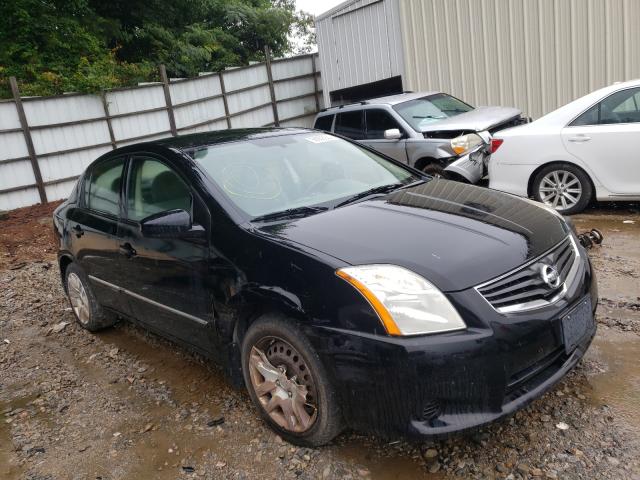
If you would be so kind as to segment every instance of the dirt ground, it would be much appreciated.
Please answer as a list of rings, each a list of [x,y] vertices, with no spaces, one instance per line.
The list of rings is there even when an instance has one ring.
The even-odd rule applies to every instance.
[[[601,287],[597,336],[585,359],[556,389],[512,417],[472,435],[428,443],[409,443],[401,439],[390,441],[346,432],[330,445],[319,449],[296,448],[284,442],[263,425],[245,392],[232,389],[221,373],[202,359],[126,323],[94,336],[78,327],[61,288],[55,258],[50,215],[54,206],[45,205],[12,212],[0,217],[0,479],[188,479],[192,478],[411,479],[481,478],[640,479],[640,206],[603,206],[573,218],[579,231],[597,227],[605,234],[604,244],[590,251]]]

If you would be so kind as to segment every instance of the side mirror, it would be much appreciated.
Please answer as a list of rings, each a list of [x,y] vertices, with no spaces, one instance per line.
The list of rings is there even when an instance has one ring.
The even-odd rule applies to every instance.
[[[151,238],[173,238],[182,236],[190,232],[192,228],[192,221],[189,213],[181,209],[175,209],[161,212],[148,216],[141,221],[141,232],[143,236]]]
[[[393,140],[397,140],[402,138],[402,134],[399,129],[395,128],[393,129],[388,129],[384,131],[384,138],[386,139]]]

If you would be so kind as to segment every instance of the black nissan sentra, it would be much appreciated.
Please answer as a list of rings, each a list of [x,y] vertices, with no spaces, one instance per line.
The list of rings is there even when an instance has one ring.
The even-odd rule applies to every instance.
[[[54,213],[63,283],[78,321],[89,331],[97,331],[125,317],[202,353],[222,365],[234,383],[244,383],[264,420],[290,443],[316,446],[328,442],[346,427],[387,436],[438,437],[485,424],[515,412],[551,388],[582,358],[595,332],[596,284],[588,257],[568,224],[558,214],[531,201],[469,185],[428,177],[365,147],[329,134],[303,129],[251,129],[198,134],[122,147],[101,157],[88,167],[71,195]]]

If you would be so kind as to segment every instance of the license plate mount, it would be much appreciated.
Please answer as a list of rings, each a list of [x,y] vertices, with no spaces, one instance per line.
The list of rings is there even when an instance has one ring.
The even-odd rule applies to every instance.
[[[587,296],[581,300],[579,304],[575,307],[566,315],[561,319],[564,346],[567,354],[571,353],[576,347],[592,329],[595,320],[592,310],[591,298]]]

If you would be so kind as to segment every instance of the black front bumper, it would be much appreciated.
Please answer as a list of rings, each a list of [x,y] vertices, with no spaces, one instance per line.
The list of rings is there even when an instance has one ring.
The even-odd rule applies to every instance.
[[[326,329],[314,332],[316,346],[338,389],[345,421],[350,427],[388,437],[397,435],[436,438],[479,427],[511,414],[545,393],[557,383],[575,366],[585,353],[596,331],[595,320],[576,348],[569,352],[565,351],[562,335],[561,319],[587,296],[591,296],[592,306],[595,311],[597,294],[589,265],[585,261],[581,278],[563,300],[545,309],[505,316],[496,312],[473,289],[448,295],[467,323],[467,331],[416,337],[395,338]]]

